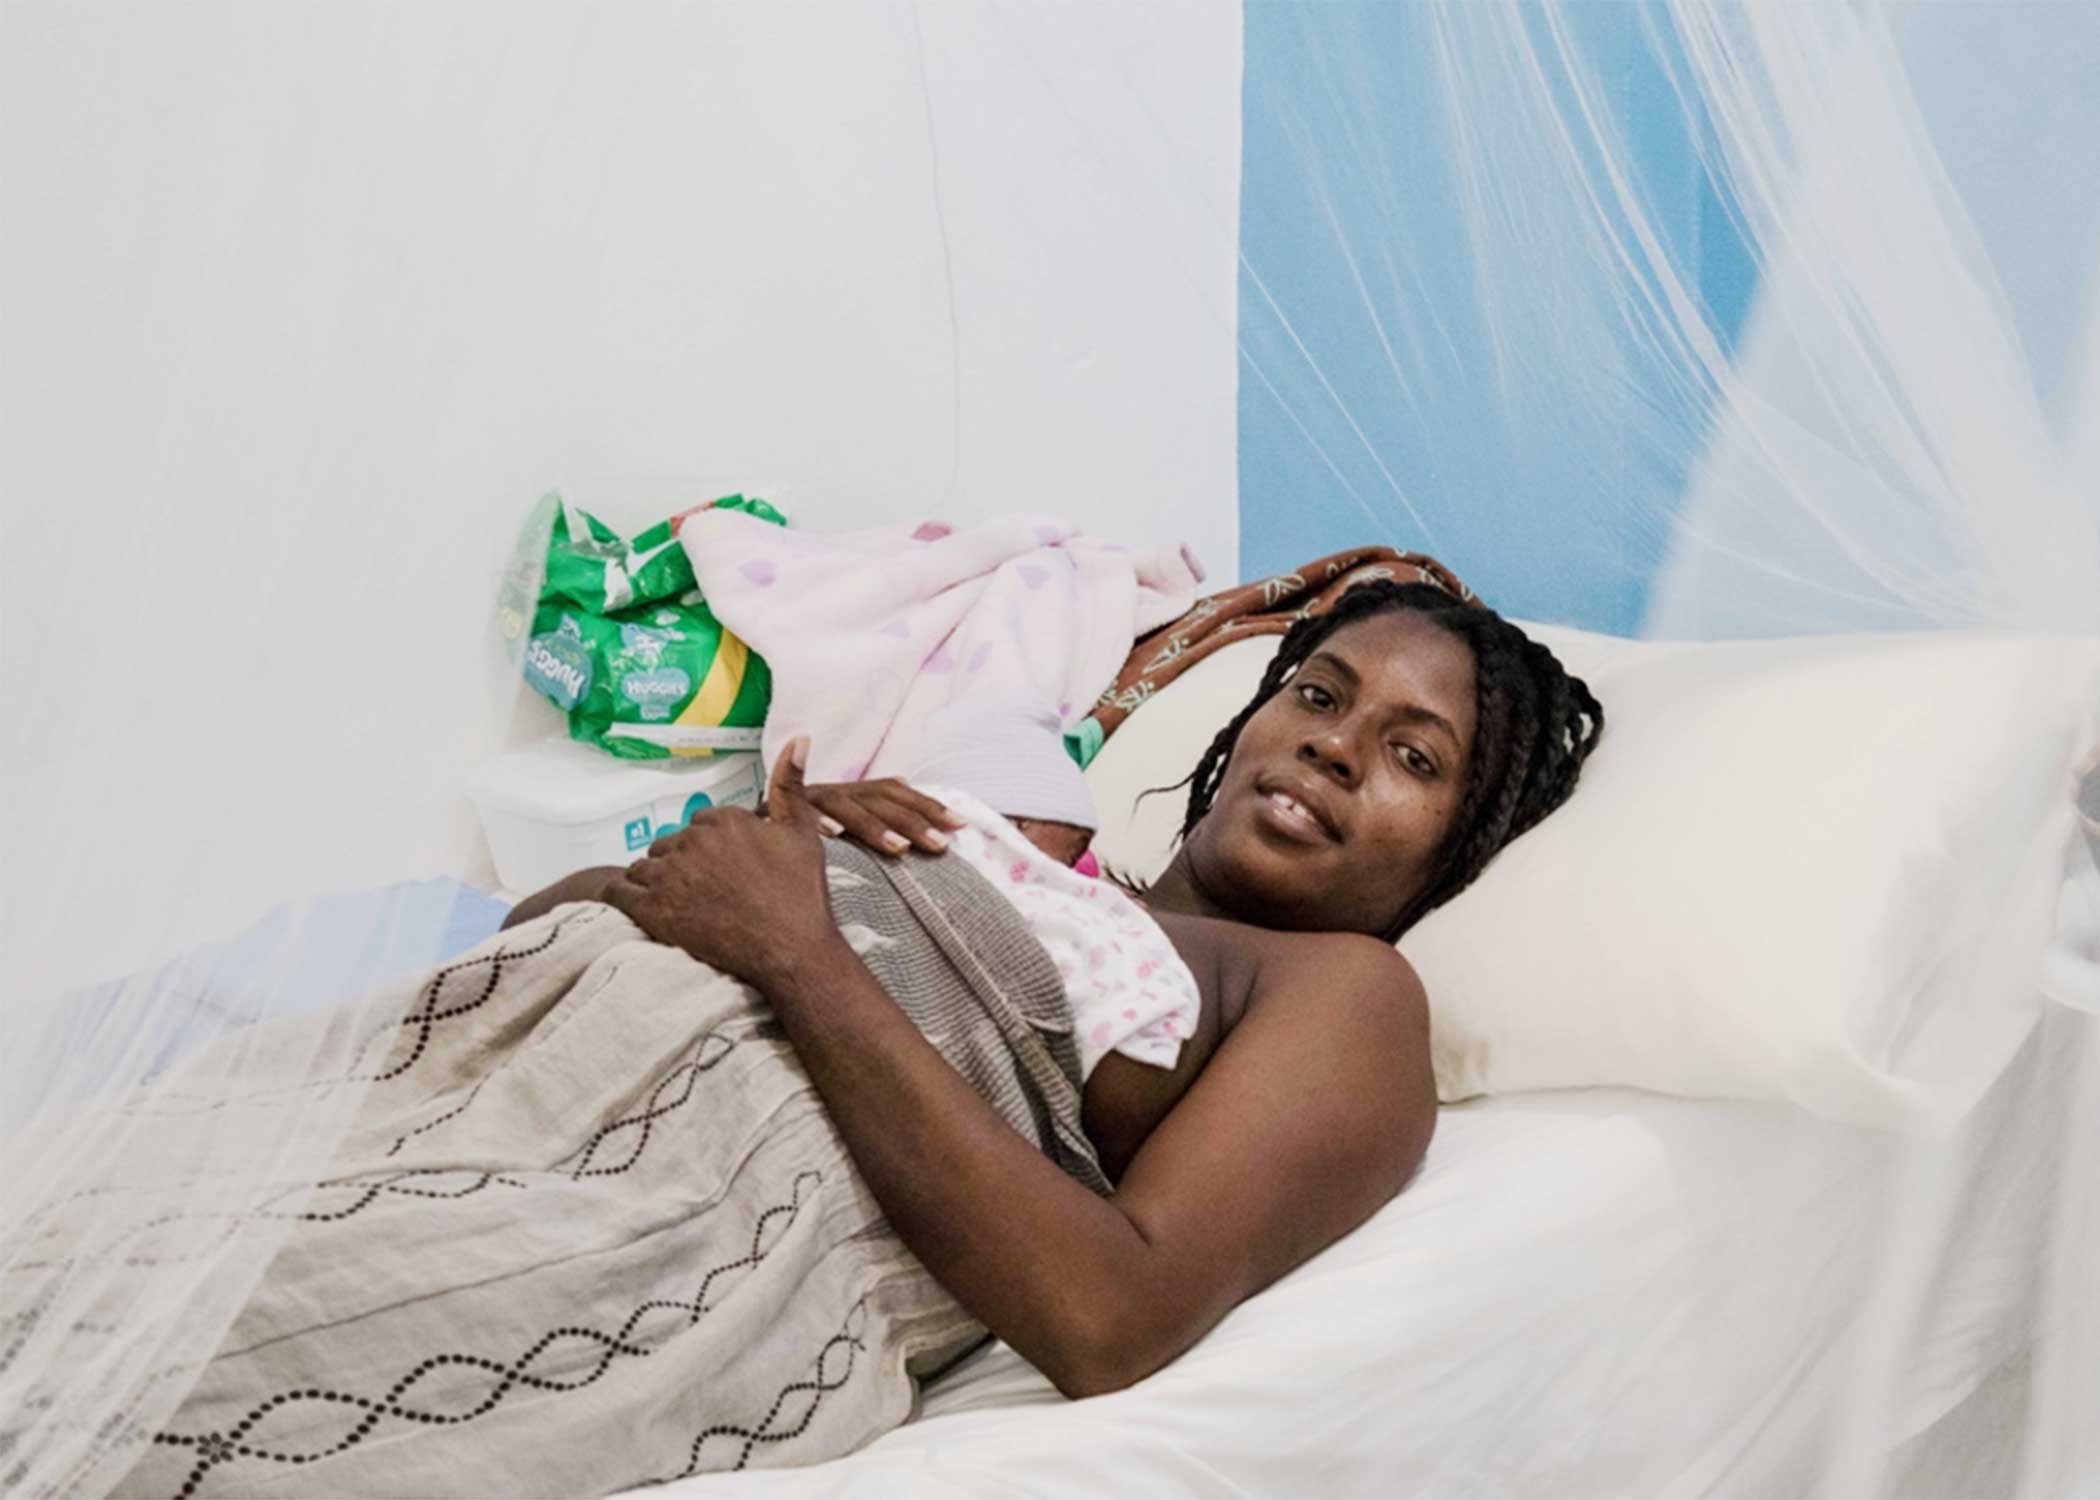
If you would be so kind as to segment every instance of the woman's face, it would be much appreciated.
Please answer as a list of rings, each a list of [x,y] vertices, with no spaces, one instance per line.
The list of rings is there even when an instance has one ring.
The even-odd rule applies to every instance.
[[[1182,851],[1193,883],[1217,906],[1256,925],[1306,930],[1384,932],[1427,882],[1432,862],[1456,816],[1469,769],[1476,724],[1475,665],[1470,647],[1417,612],[1399,610],[1352,623],[1329,636],[1243,728],[1210,809]]]

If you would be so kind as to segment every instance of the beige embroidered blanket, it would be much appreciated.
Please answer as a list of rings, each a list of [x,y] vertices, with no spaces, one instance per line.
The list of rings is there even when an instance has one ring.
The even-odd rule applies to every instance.
[[[908,1418],[921,1375],[985,1333],[891,1233],[776,1022],[753,991],[642,935],[610,907],[565,906],[424,977],[338,1161],[196,1387],[118,1491],[138,1495],[589,1496],[700,1471],[814,1462],[845,1453]],[[1079,1127],[1078,1071],[1061,984],[1049,959],[994,890],[958,860],[885,861],[839,843],[827,849],[834,913],[865,964],[979,1092],[1077,1179],[1104,1193],[1108,1185]]]

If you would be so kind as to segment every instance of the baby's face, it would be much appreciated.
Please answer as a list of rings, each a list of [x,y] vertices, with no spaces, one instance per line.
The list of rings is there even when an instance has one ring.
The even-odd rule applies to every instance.
[[[1065,823],[1029,818],[1013,818],[1014,825],[1035,847],[1068,868],[1077,861],[1091,843],[1093,831]]]

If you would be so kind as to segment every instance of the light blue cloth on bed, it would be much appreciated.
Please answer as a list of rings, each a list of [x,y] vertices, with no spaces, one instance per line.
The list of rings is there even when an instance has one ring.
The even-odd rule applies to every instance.
[[[13,1076],[38,1081],[0,1104],[0,1128],[12,1129],[41,1105],[105,1086],[115,1075],[150,1077],[192,1047],[262,1014],[275,1018],[315,1013],[462,954],[498,931],[510,905],[451,878],[432,878],[364,890],[332,893],[275,907],[238,935],[183,952],[158,968],[84,988],[54,1000],[50,1026],[26,1028],[36,1057],[18,1059],[28,1070]],[[141,985],[156,993],[151,1034],[105,1024],[115,1014],[128,1013]]]
[[[449,878],[437,878],[357,891],[329,893],[300,904],[275,908],[235,938],[213,946],[215,978],[245,989],[260,981],[270,986],[274,1016],[304,1013],[348,1000],[379,985],[445,961],[476,946],[498,930],[510,904]]]

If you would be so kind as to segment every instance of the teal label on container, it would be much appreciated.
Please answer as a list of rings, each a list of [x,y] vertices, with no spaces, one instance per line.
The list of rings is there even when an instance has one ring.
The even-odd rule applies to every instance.
[[[649,818],[645,816],[628,822],[625,826],[626,847],[631,851],[646,847],[651,841],[651,826]]]

